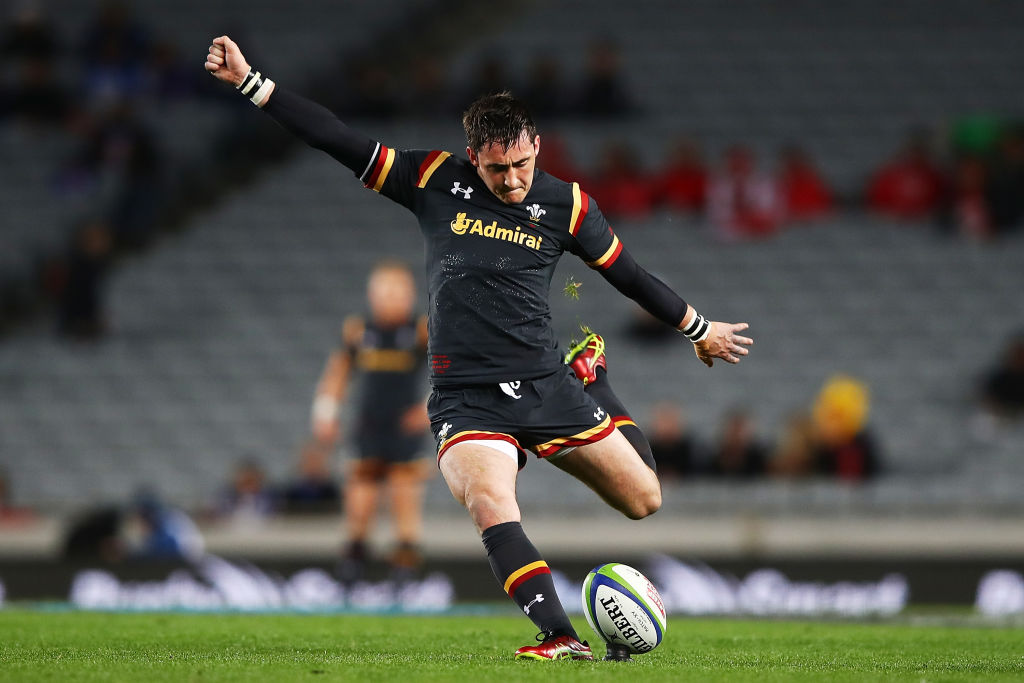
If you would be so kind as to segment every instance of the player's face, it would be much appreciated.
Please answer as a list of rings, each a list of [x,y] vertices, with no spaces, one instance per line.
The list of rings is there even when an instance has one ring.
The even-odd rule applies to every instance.
[[[540,148],[540,138],[536,135],[532,141],[524,131],[516,144],[506,150],[499,144],[492,144],[479,150],[473,150],[467,147],[468,157],[491,192],[506,204],[517,204],[524,201],[531,187],[537,158]]]
[[[370,277],[367,293],[369,306],[374,319],[381,324],[398,324],[407,321],[415,304],[415,286],[411,274],[404,270],[396,268],[384,268],[376,271]]]

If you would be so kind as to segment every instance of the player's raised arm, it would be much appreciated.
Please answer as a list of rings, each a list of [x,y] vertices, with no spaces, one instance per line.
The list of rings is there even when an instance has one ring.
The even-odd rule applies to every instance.
[[[205,63],[206,70],[219,80],[232,85],[285,128],[313,147],[325,151],[362,178],[379,145],[376,141],[346,125],[327,109],[282,87],[248,64],[236,43],[225,35],[213,39]]]
[[[710,368],[716,358],[735,364],[749,353],[747,347],[753,344],[753,339],[737,334],[749,328],[748,323],[726,323],[707,320],[663,282],[649,273],[636,262],[612,230],[596,205],[577,185],[573,184],[574,199],[573,224],[569,229],[575,240],[575,252],[619,291],[635,301],[656,318],[677,329],[693,343],[697,357]]]

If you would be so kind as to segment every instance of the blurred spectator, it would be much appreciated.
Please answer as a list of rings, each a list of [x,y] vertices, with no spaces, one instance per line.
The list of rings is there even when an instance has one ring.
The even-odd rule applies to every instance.
[[[801,222],[822,218],[832,210],[831,192],[812,161],[802,148],[795,146],[789,146],[782,150],[780,157],[780,165],[778,173],[778,185],[783,212],[787,221]]]
[[[919,133],[913,135],[901,152],[878,170],[870,181],[867,194],[869,208],[883,215],[896,219],[914,221],[932,217],[939,207],[945,192],[946,182],[941,170],[931,157],[926,137]]]
[[[1024,130],[1017,129],[1007,132],[999,144],[993,166],[988,189],[992,223],[993,227],[1000,232],[1006,232],[1020,227],[1024,219]]]
[[[56,125],[63,122],[70,110],[71,99],[68,93],[53,77],[52,66],[49,61],[35,58],[25,61],[21,70],[21,79],[8,96],[7,112],[13,117],[27,123]]]
[[[315,439],[307,442],[301,450],[297,477],[285,486],[283,494],[284,510],[289,513],[333,513],[340,509],[340,495],[339,484],[334,478],[330,470],[330,449]]]
[[[621,56],[618,46],[609,39],[601,39],[592,42],[589,48],[586,70],[575,107],[575,112],[582,116],[594,118],[608,118],[627,115],[634,112],[636,108],[627,88],[621,70]]]
[[[96,105],[104,106],[140,95],[144,90],[146,82],[144,68],[149,63],[149,32],[135,20],[126,4],[115,0],[109,0],[101,5],[97,16],[86,34],[82,49],[84,72],[84,87],[87,99]]]
[[[182,511],[164,503],[152,492],[143,492],[137,498],[124,522],[126,527],[121,531],[126,540],[125,546],[128,553],[136,559],[163,560],[183,560],[194,561],[200,559],[205,551],[202,537],[194,522]]]
[[[103,293],[107,273],[110,265],[112,246],[111,231],[103,220],[92,220],[84,225],[77,233],[68,257],[66,280],[60,296],[58,310],[58,330],[61,335],[78,340],[94,340],[104,335],[107,328]]]
[[[51,23],[34,3],[25,3],[14,15],[10,24],[5,28],[3,37],[0,41],[0,55],[6,60],[38,60],[50,63],[59,53],[60,45],[55,31]]]
[[[660,476],[671,478],[681,478],[689,476],[696,471],[700,458],[695,440],[689,431],[681,406],[675,403],[665,402],[656,405],[652,411],[650,425],[646,431]]]
[[[443,64],[435,57],[430,55],[422,55],[412,67],[411,84],[404,107],[405,113],[413,117],[425,119],[439,119],[459,110],[452,101],[446,87]]]
[[[352,95],[345,100],[343,113],[349,116],[370,118],[383,121],[392,119],[399,113],[400,103],[395,93],[395,85],[390,71],[384,66],[372,60],[365,60],[354,63],[349,72],[349,79]]]
[[[753,417],[744,410],[735,410],[727,415],[723,424],[719,443],[712,456],[708,471],[710,475],[728,478],[750,478],[762,475],[765,470],[765,449],[756,439]]]
[[[184,99],[195,95],[200,87],[196,77],[196,70],[182,59],[179,51],[176,45],[166,40],[155,43],[151,56],[148,70],[151,83],[148,88],[159,101],[164,102]]]
[[[126,553],[120,532],[123,515],[123,511],[115,505],[103,505],[89,510],[72,520],[64,536],[62,547],[62,555],[64,559],[76,560],[103,561],[109,563],[121,561]]]
[[[735,146],[726,151],[723,168],[711,179],[708,200],[708,213],[712,224],[724,239],[738,239],[765,236],[774,232],[778,225],[780,209],[777,187],[771,179],[757,170],[755,156],[751,150],[742,146]]]
[[[10,480],[6,470],[0,466],[0,528],[7,526],[15,526],[30,521],[34,518],[34,514],[31,509],[17,506],[12,503],[10,487]]]
[[[216,510],[217,514],[240,524],[260,523],[276,511],[276,499],[267,483],[263,467],[256,460],[242,460],[237,464],[230,484],[221,493],[217,501]]]
[[[801,477],[813,474],[817,472],[815,426],[810,414],[798,413],[790,416],[785,425],[769,464],[770,473],[784,477]]]
[[[539,167],[547,173],[557,178],[569,182],[582,176],[572,160],[564,139],[556,133],[545,133],[542,137],[542,145],[537,163]]]
[[[854,482],[871,478],[878,472],[879,466],[876,443],[865,427],[869,406],[868,388],[861,382],[849,377],[838,375],[829,379],[821,390],[813,409],[816,444],[816,460],[820,471],[843,480]]]
[[[588,182],[590,194],[596,199],[602,212],[611,219],[641,219],[649,215],[653,207],[654,194],[651,182],[645,175],[640,167],[634,152],[625,143],[609,143],[604,147],[597,175]]]
[[[566,87],[562,79],[560,62],[549,54],[541,54],[535,58],[529,67],[528,79],[523,90],[523,100],[529,107],[531,112],[540,124],[565,115],[568,107]]]
[[[671,209],[684,212],[694,212],[703,211],[706,204],[708,188],[708,174],[699,147],[691,140],[684,138],[676,141],[671,151],[667,166],[661,171],[655,182],[657,201]]]
[[[503,60],[495,55],[485,56],[479,63],[479,67],[465,91],[461,92],[458,97],[460,108],[464,109],[477,98],[484,95],[513,90],[514,86],[506,72]]]
[[[1017,419],[1024,416],[1024,331],[1011,339],[998,364],[990,370],[984,381],[982,394],[985,408],[995,417],[1007,419]]]
[[[949,228],[958,235],[974,240],[983,240],[989,238],[993,231],[993,223],[987,190],[987,169],[980,158],[967,156],[957,161],[945,219]]]

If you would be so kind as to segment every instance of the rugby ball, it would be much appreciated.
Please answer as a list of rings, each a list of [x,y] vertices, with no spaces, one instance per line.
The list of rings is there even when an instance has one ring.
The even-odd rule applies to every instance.
[[[641,572],[624,564],[610,563],[596,567],[588,574],[584,582],[582,592],[583,607],[589,625],[607,643],[624,647],[631,653],[637,654],[649,652],[663,641],[667,623],[663,600],[655,587]]]

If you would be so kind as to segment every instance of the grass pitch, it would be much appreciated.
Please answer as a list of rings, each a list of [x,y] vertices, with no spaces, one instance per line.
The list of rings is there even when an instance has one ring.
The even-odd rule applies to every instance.
[[[626,676],[645,681],[867,681],[987,681],[1024,679],[1024,629],[959,626],[670,618],[666,641],[658,649],[627,664],[608,662],[514,662],[513,649],[530,641],[533,627],[521,616],[436,616],[121,614],[35,611],[0,609],[0,681],[72,680],[77,681],[208,681],[253,680],[310,681],[350,680],[369,681],[571,681],[624,680]],[[585,623],[577,619],[579,633],[591,635]]]

